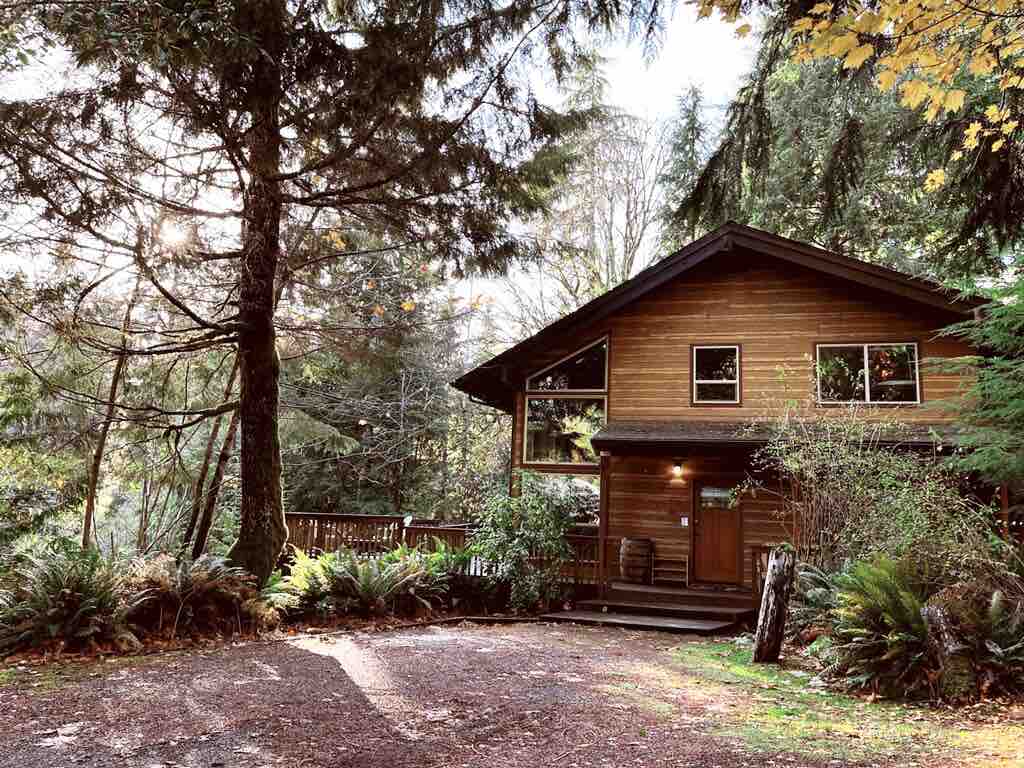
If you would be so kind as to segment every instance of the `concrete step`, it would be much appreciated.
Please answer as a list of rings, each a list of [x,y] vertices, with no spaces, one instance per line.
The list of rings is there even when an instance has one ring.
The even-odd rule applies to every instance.
[[[658,616],[726,621],[736,623],[752,618],[754,612],[752,608],[732,605],[709,605],[697,603],[678,603],[635,601],[603,600],[594,599],[578,602],[576,607],[581,610],[603,612]]]
[[[613,626],[635,629],[661,631],[692,634],[714,634],[730,630],[733,626],[732,622],[726,621],[643,615],[623,613],[606,613],[594,611],[574,610],[543,615],[541,619],[553,622]]]
[[[669,603],[678,604],[736,607],[746,609],[753,608],[753,596],[749,591],[717,589],[685,588],[614,581],[609,584],[606,600],[620,602]]]

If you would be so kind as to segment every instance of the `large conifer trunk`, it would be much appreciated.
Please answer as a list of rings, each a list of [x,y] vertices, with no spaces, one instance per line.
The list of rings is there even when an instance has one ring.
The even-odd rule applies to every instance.
[[[261,584],[270,575],[286,541],[287,533],[283,512],[280,447],[278,429],[279,389],[279,365],[274,326],[275,279],[279,257],[282,206],[279,184],[274,178],[280,170],[281,144],[278,111],[281,87],[278,63],[283,33],[279,5],[273,0],[252,7],[252,30],[265,53],[253,62],[250,103],[253,124],[248,139],[250,182],[245,194],[245,218],[239,292],[241,329],[238,344],[240,378],[241,468],[241,516],[239,536],[229,555],[231,561],[253,573]]]

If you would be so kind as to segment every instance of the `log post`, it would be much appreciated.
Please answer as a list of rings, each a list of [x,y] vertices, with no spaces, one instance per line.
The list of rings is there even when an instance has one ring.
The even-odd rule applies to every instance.
[[[772,550],[769,558],[755,635],[753,661],[759,663],[777,663],[779,659],[785,627],[789,600],[791,595],[795,572],[795,552],[791,546],[781,545]]]

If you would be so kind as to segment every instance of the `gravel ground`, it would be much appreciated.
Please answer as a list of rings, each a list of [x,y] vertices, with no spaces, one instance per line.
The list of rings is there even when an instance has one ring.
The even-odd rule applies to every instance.
[[[669,684],[667,649],[687,640],[678,636],[566,625],[522,624],[491,626],[466,625],[363,634],[305,636],[286,642],[245,644],[217,650],[149,657],[136,663],[96,664],[54,686],[31,687],[22,679],[0,687],[0,765],[21,768],[84,766],[226,768],[263,766],[393,768],[408,766],[659,766],[715,768],[742,766],[844,766],[840,760],[818,763],[790,755],[750,754],[742,745],[708,735],[712,721],[743,702],[691,699],[684,686]]]

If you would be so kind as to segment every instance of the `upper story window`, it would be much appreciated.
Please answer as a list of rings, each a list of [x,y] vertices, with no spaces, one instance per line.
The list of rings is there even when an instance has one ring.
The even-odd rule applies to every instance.
[[[692,400],[694,404],[739,404],[741,396],[740,389],[740,347],[736,345],[725,345],[719,346],[701,345],[692,347]]]
[[[607,339],[603,339],[542,370],[527,380],[527,391],[605,391],[607,378]]]
[[[607,357],[608,341],[605,337],[527,378],[526,411],[524,421],[524,464],[583,465],[596,465],[599,459],[590,442],[591,437],[605,424],[607,407]]]
[[[918,358],[918,347],[916,343],[866,343],[862,344],[820,344],[816,346],[817,402],[830,404],[845,403],[893,403],[914,404],[921,403]]]

